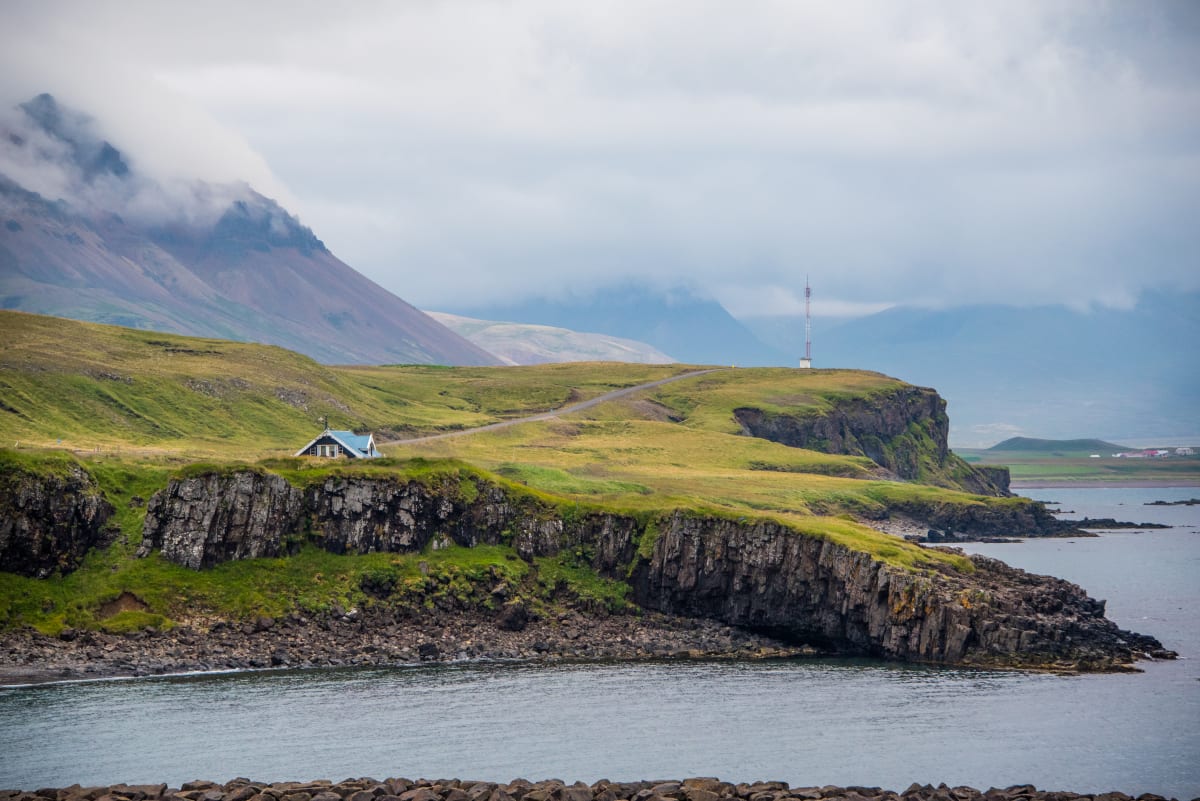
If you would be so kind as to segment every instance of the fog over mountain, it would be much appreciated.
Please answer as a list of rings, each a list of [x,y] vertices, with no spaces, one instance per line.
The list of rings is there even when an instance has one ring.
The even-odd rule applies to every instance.
[[[139,172],[134,161],[101,136],[92,120],[44,93],[21,105],[0,129],[0,307],[164,331],[256,341],[288,347],[327,362],[433,362],[457,364],[494,364],[498,360],[360,275],[332,255],[312,231],[275,202],[242,183],[216,185],[194,180],[161,183]]]

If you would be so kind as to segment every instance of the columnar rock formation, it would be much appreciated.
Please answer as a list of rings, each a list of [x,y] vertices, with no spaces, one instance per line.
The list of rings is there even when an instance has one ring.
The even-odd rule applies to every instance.
[[[295,529],[299,521],[300,495],[280,476],[251,471],[245,471],[227,475],[211,474],[183,481],[173,481],[168,490],[154,494],[148,506],[143,543],[138,554],[146,555],[152,541],[168,560],[196,570],[232,560],[278,556],[283,552],[282,535]],[[170,536],[157,537],[156,523],[171,520]]]
[[[90,474],[78,466],[68,466],[60,473],[42,473],[17,469],[0,471],[0,570],[35,577],[44,577],[57,570],[66,573],[75,569],[90,548],[111,541],[111,533],[105,526],[113,511]]]
[[[1092,599],[1078,586],[1054,577],[1033,575],[982,556],[972,556],[970,573],[942,565],[927,571],[904,570],[829,541],[795,534],[778,523],[763,521],[748,524],[676,513],[663,525],[651,558],[635,566],[634,585],[639,602],[656,610],[681,615],[716,619],[772,633],[782,639],[899,660],[984,665],[1027,665],[1109,668],[1142,652],[1161,652],[1161,644],[1152,638],[1122,631],[1104,617],[1105,602]]]

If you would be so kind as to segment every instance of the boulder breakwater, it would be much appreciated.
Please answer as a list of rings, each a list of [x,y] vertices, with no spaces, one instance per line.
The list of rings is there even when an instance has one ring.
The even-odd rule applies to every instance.
[[[797,788],[779,780],[733,783],[714,778],[620,782],[602,780],[589,785],[579,781],[569,785],[561,780],[492,782],[451,779],[426,780],[357,778],[334,783],[328,780],[265,783],[239,777],[223,784],[203,780],[189,781],[176,788],[163,784],[44,788],[33,791],[0,790],[0,801],[1168,801],[1162,796],[1146,793],[1135,797],[1117,791],[1095,794],[1040,790],[1030,784],[980,790],[966,786],[914,784],[901,791],[870,787],[807,786]]]

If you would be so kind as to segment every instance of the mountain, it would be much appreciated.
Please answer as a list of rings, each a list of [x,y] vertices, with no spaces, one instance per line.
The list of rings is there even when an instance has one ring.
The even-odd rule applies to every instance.
[[[1195,437],[1200,431],[1200,376],[1193,347],[1200,339],[1200,293],[1145,292],[1133,309],[1076,310],[1061,305],[1026,308],[986,305],[938,310],[899,307],[827,327],[817,317],[814,327],[814,366],[875,369],[913,383],[936,387],[947,400],[956,445],[982,447],[1014,435],[1069,439],[1099,435],[1109,440],[1134,442]]]
[[[602,334],[577,332],[568,329],[549,326],[480,320],[441,312],[425,312],[431,317],[490,353],[513,365],[529,365],[547,363],[587,361],[601,361],[654,364],[668,364],[677,361],[646,343]]]
[[[514,303],[452,309],[453,313],[491,320],[502,320],[601,333],[646,343],[684,363],[705,364],[736,364],[746,366],[774,366],[794,364],[793,357],[762,342],[716,301],[700,297],[684,288],[664,293],[635,283],[562,298],[533,298]]]
[[[248,187],[191,183],[184,187],[165,186],[138,172],[126,156],[94,132],[93,122],[44,94],[21,106],[21,115],[0,140],[0,308],[4,308],[155,330],[281,345],[327,363],[389,363],[498,364],[497,359],[352,269],[334,256],[314,233],[274,201]],[[28,176],[31,164],[34,178],[62,189],[67,199],[49,199],[5,174],[7,168]]]

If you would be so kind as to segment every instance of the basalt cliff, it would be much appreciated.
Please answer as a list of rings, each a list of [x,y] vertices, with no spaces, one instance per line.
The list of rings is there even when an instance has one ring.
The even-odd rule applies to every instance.
[[[569,553],[599,575],[629,584],[630,600],[641,609],[722,623],[772,635],[788,643],[813,645],[835,652],[931,663],[1092,670],[1122,669],[1144,655],[1170,656],[1155,639],[1121,630],[1104,617],[1104,604],[1067,581],[1028,574],[984,557],[901,566],[876,555],[766,519],[731,518],[684,509],[637,515],[568,506],[475,476],[451,472],[417,479],[375,474],[333,474],[301,487],[265,470],[216,471],[174,480],[149,502],[140,556],[159,550],[166,559],[198,570],[231,560],[292,554],[308,544],[336,553],[413,552],[442,547],[507,546],[523,561]]]
[[[1081,533],[1077,523],[1058,520],[1039,502],[1013,496],[1009,489],[1010,475],[1007,467],[971,465],[948,449],[949,425],[945,400],[933,389],[900,384],[881,391],[831,399],[825,406],[811,405],[792,411],[772,411],[746,406],[734,409],[734,416],[744,434],[795,447],[835,454],[869,457],[885,475],[897,480],[932,485],[1005,501],[975,504],[945,503],[941,500],[918,497],[891,499],[885,508],[862,512],[863,519],[881,521],[898,515],[929,530],[925,540],[936,542],[1019,536],[1050,536]]]
[[[984,495],[1001,497],[1009,495],[1009,471],[1002,467],[975,468],[952,453],[948,446],[949,420],[944,399],[933,389],[900,384],[887,390],[833,400],[828,407],[808,406],[797,412],[774,412],[747,406],[734,409],[734,416],[745,434],[791,446],[836,454],[865,456],[897,477]]]
[[[0,570],[32,577],[44,577],[56,571],[66,573],[76,569],[89,549],[109,543],[114,533],[106,525],[113,512],[112,506],[106,501],[92,476],[78,466],[70,465],[52,473],[10,467],[0,471]]]

